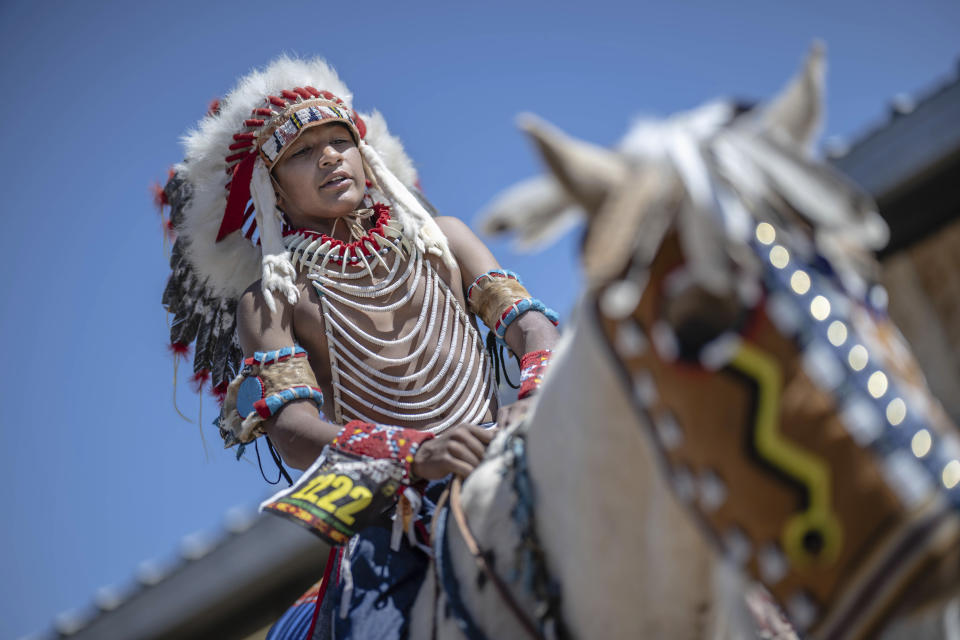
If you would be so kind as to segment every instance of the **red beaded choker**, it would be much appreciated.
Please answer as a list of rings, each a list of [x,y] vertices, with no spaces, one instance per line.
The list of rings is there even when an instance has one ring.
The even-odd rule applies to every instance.
[[[370,248],[371,244],[374,251],[379,251],[387,240],[387,233],[384,227],[391,219],[389,206],[381,203],[374,203],[372,207],[375,218],[375,224],[366,234],[350,242],[345,242],[320,232],[304,229],[293,229],[283,232],[284,237],[298,235],[305,238],[320,239],[322,243],[330,243],[329,251],[340,257],[345,254],[354,256],[361,254],[368,257],[373,256]]]

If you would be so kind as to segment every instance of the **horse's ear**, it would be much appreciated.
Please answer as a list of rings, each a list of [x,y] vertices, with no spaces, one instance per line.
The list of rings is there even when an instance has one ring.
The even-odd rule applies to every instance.
[[[617,154],[589,143],[571,138],[549,123],[531,114],[523,114],[518,119],[519,126],[531,137],[551,171],[573,199],[585,209],[588,216],[596,214],[609,193],[625,179],[628,169],[625,163]]]
[[[817,137],[822,123],[825,67],[825,44],[815,40],[802,69],[780,93],[762,110],[760,124],[773,135],[809,151]]]

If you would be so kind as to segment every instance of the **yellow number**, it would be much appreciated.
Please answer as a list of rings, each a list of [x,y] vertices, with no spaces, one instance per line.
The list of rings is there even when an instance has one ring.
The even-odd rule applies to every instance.
[[[369,505],[373,496],[369,489],[363,486],[356,486],[349,494],[354,500],[341,506],[334,512],[334,516],[346,524],[351,526],[355,521],[354,514],[360,511]]]
[[[335,489],[326,495],[321,497],[315,501],[316,506],[326,511],[333,513],[337,508],[334,502],[339,499],[348,494],[353,487],[353,480],[347,476],[338,475],[333,479],[332,485]]]
[[[317,499],[316,493],[320,492],[330,485],[333,480],[336,476],[332,474],[328,474],[316,477],[311,480],[300,490],[289,497],[293,499],[300,499],[315,503]]]

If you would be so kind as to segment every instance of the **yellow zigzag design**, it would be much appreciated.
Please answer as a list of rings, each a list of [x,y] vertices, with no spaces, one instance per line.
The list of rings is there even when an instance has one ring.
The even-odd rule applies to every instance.
[[[781,543],[793,566],[805,564],[814,559],[830,562],[836,559],[841,549],[842,527],[831,508],[831,470],[825,461],[788,440],[779,431],[780,400],[782,393],[782,377],[780,367],[774,359],[753,345],[743,342],[729,364],[757,382],[758,394],[753,431],[754,446],[762,458],[806,487],[809,501],[808,509],[789,518],[782,532]],[[812,553],[803,544],[805,535],[818,532],[823,542],[822,552]]]

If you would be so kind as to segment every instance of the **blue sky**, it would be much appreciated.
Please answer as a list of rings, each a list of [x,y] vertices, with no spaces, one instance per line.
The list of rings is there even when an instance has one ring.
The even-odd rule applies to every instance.
[[[219,449],[214,428],[205,426],[210,458],[206,459],[196,425],[179,418],[172,405],[172,364],[166,350],[166,318],[159,301],[167,273],[159,227],[147,190],[182,153],[177,139],[240,74],[284,52],[327,57],[353,91],[358,109],[380,108],[419,166],[423,187],[440,210],[469,221],[498,190],[539,170],[535,158],[512,122],[519,111],[534,111],[581,137],[603,144],[614,142],[637,114],[666,114],[720,95],[761,98],[771,95],[795,71],[814,36],[827,42],[829,59],[827,134],[850,138],[885,118],[892,95],[924,89],[952,72],[960,53],[960,4],[942,0],[775,3],[771,2],[487,2],[469,9],[464,2],[326,4],[290,1],[264,12],[264,2],[7,2],[0,3],[4,144],[0,167],[4,230],[0,235],[5,363],[0,379],[6,397],[0,427],[0,496],[5,512],[0,537],[0,570],[6,585],[0,607],[0,637],[16,637],[48,627],[57,612],[88,606],[99,586],[129,584],[142,560],[174,558],[183,535],[221,529],[227,508],[256,504],[269,490],[255,467]],[[565,315],[580,284],[574,261],[575,235],[568,235],[553,250],[534,256],[515,256],[504,241],[490,244],[503,263],[520,272],[534,292]],[[196,420],[200,401],[182,383],[177,399],[182,413]],[[204,426],[215,416],[215,403],[207,398],[202,406]]]

